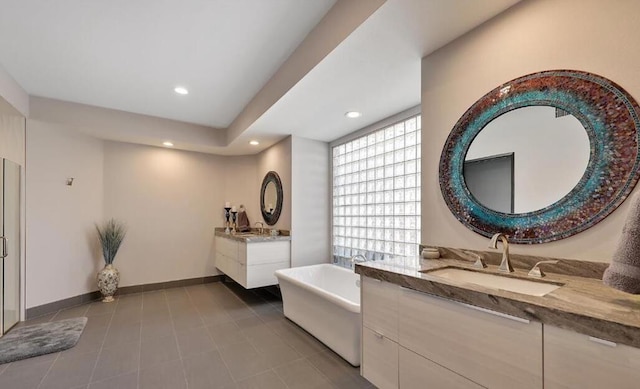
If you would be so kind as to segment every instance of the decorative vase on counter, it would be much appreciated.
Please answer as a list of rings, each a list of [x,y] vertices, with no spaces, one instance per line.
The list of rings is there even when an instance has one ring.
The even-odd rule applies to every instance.
[[[104,268],[97,273],[97,282],[99,290],[103,297],[103,302],[110,302],[114,301],[113,295],[114,295],[117,289],[120,279],[118,270],[111,264],[107,264]]]

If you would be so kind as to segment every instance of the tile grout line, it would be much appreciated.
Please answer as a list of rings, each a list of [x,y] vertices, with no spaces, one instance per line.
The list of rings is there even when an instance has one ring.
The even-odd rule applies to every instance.
[[[173,317],[171,306],[165,293],[165,298],[167,301],[167,307],[169,311],[169,315],[171,322],[172,326],[172,330],[179,356],[180,360],[180,364],[182,367],[183,378],[187,389],[189,387],[188,382],[184,365],[184,361],[182,351],[178,341],[174,318]],[[189,295],[185,287],[181,287],[187,295],[190,299]]]
[[[207,334],[212,341],[216,347],[215,346],[215,350],[218,354],[227,372],[231,378],[233,384],[237,387],[237,382],[233,376],[229,367],[222,355],[219,349],[220,348],[211,335],[206,324],[203,319],[203,323],[205,323],[204,327],[206,330]],[[185,373],[186,375],[186,370],[184,367],[184,360],[181,356],[181,359]],[[191,301],[191,297],[189,292],[187,290],[187,294]],[[196,308],[197,313],[198,311],[198,315],[200,315],[200,313],[197,307]],[[187,383],[187,389],[188,387],[188,381]]]
[[[243,304],[258,317],[262,324],[266,325],[273,332],[275,336],[281,339],[284,343],[286,345],[300,355],[300,357],[290,361],[284,362],[281,365],[273,366],[266,370],[244,378],[240,381],[249,379],[265,373],[270,371],[274,373],[277,378],[284,384],[287,389],[290,389],[290,387],[282,377],[277,373],[276,368],[284,366],[291,363],[306,359],[306,356],[300,353],[296,350],[288,343],[287,343],[285,338],[281,336],[268,326],[268,323],[264,321],[260,315],[250,306],[240,299]],[[255,351],[260,355],[261,353],[255,346],[251,340],[247,338],[248,343],[252,346]],[[268,301],[252,291],[253,295],[260,299],[261,301],[270,305]],[[240,329],[241,333],[245,330]]]
[[[136,384],[136,388],[140,389],[140,379],[142,366],[141,362],[142,356],[142,337],[143,323],[142,323],[144,316],[144,293],[141,293],[140,314],[140,330],[139,353],[138,364]],[[164,295],[164,290],[163,293]]]
[[[47,371],[40,380],[37,386],[38,389],[42,386],[42,384],[46,378],[53,368],[54,365],[60,357],[61,353],[62,352],[58,352],[58,354],[47,370]]]
[[[286,387],[287,388],[291,389],[290,387],[283,378],[283,377],[279,375],[275,369],[272,369],[274,373],[280,380],[280,381],[284,383]]]
[[[47,371],[40,380],[37,386],[38,389],[41,387],[46,378],[50,373],[53,368],[53,367],[60,357],[61,357],[62,351],[59,351],[58,354],[47,370]],[[59,310],[49,321],[53,321],[63,310]],[[87,305],[83,314],[85,317],[87,313],[89,308]]]
[[[91,373],[89,380],[88,386],[91,385],[92,381],[103,351],[106,340],[109,334],[117,306],[119,302],[119,297],[115,302],[115,306],[111,313],[111,316],[109,320],[105,334],[98,352],[97,358]]]

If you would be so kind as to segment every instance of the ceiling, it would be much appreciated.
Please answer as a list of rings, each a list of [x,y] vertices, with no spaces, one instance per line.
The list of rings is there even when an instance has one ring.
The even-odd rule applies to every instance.
[[[292,133],[304,137],[328,142],[412,107],[420,104],[421,58],[450,42],[520,0],[494,0],[488,1],[466,0],[388,0],[368,19],[266,113],[255,122],[245,133],[245,137],[257,137],[275,133]],[[357,119],[348,119],[343,115],[348,111],[360,111],[363,115]]]
[[[520,0],[370,0],[356,2],[352,0],[204,0],[174,1],[0,0],[0,63],[30,95],[170,119],[200,125],[197,131],[227,132],[224,144],[208,144],[204,137],[176,144],[178,148],[224,154],[245,154],[259,151],[290,134],[325,141],[330,141],[420,103],[420,59],[511,6]],[[167,137],[166,130],[160,138],[119,135],[117,140],[158,145]],[[344,112],[358,109],[364,116],[354,120],[345,118]],[[173,88],[179,85],[188,88],[190,93],[185,96],[174,94]],[[248,146],[248,139],[260,139],[258,148]],[[100,136],[113,139],[106,129]],[[185,131],[184,125],[175,131]]]

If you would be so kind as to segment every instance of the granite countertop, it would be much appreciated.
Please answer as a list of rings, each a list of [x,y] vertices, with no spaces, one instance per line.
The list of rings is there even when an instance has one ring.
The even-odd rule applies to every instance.
[[[420,272],[420,270],[432,270],[452,266],[503,275],[497,271],[497,266],[489,264],[488,269],[480,270],[473,268],[470,260],[445,258],[421,261],[419,257],[397,258],[388,260],[360,263],[356,264],[356,272],[362,275],[396,284],[400,286],[507,314],[571,330],[591,336],[640,348],[640,296],[628,294],[606,286],[598,278],[552,273],[553,265],[541,266],[547,275],[542,280],[564,284],[563,286],[541,297],[528,295],[497,289],[487,288],[479,285],[454,281]],[[537,280],[527,275],[529,268],[525,270],[516,268],[512,276],[532,280]],[[563,271],[567,272],[565,263]]]
[[[269,229],[265,229],[266,233],[260,234],[258,229],[253,229],[249,232],[240,233],[232,234],[227,234],[224,232],[224,228],[215,228],[215,236],[222,237],[238,241],[248,243],[262,242],[283,241],[290,241],[291,237],[289,231],[285,230],[278,230],[280,235],[274,236],[269,235]]]

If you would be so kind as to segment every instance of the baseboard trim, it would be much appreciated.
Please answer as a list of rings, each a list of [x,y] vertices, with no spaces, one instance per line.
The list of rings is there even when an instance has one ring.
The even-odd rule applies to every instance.
[[[223,275],[210,276],[194,278],[130,286],[122,287],[117,290],[116,296],[166,289],[180,287],[223,281]],[[26,319],[28,320],[56,312],[60,310],[69,308],[100,299],[101,295],[99,291],[93,291],[81,295],[29,308],[26,311]]]

